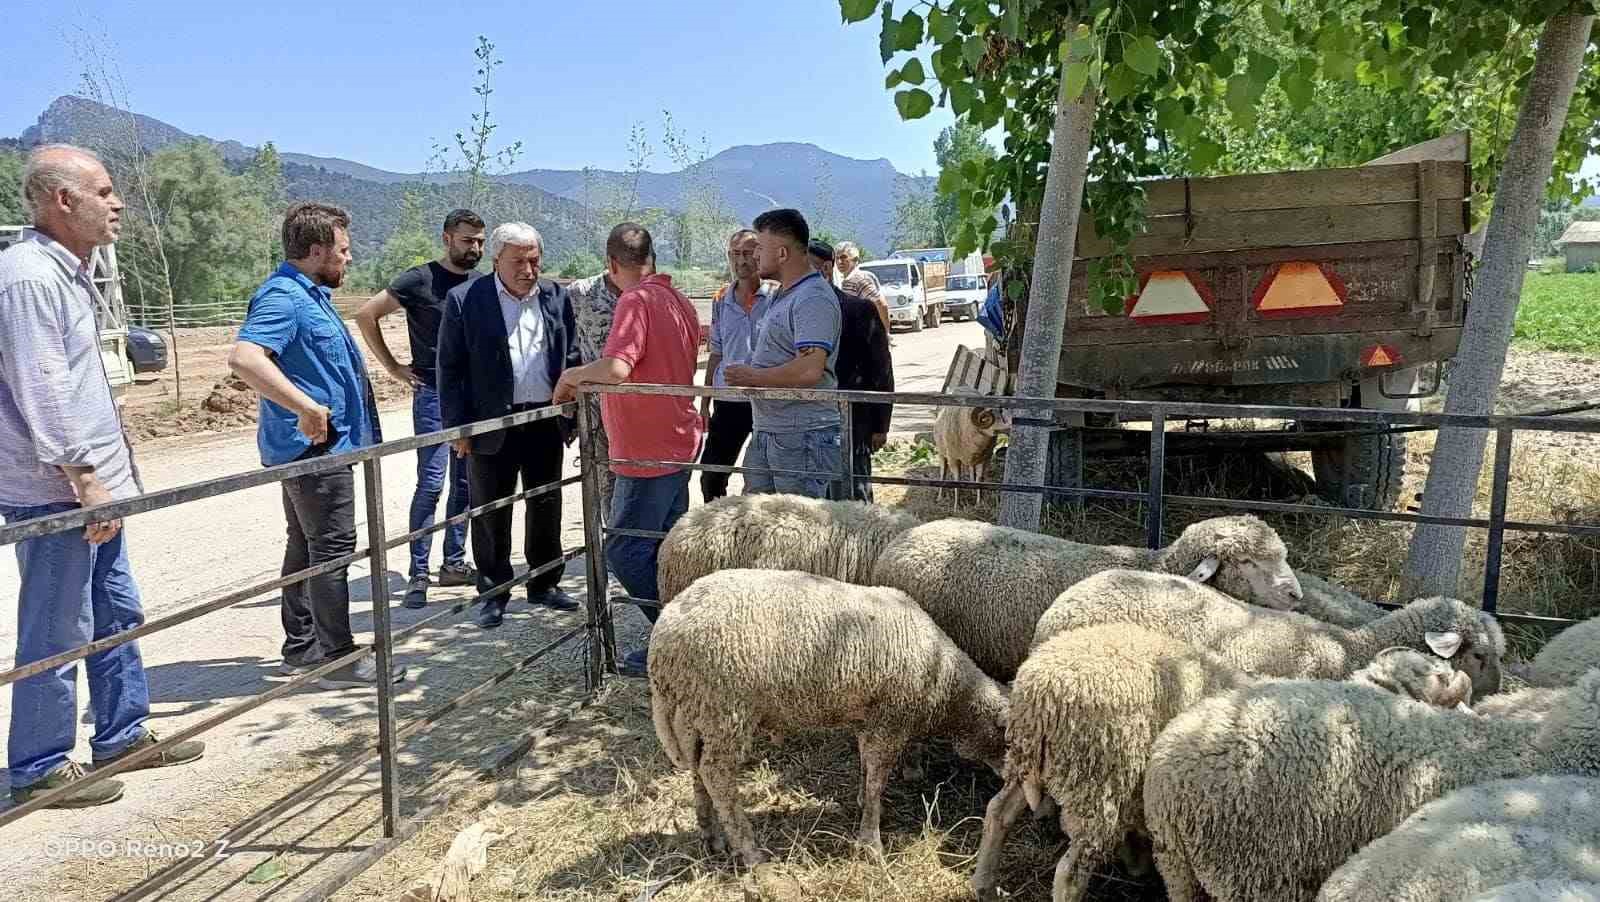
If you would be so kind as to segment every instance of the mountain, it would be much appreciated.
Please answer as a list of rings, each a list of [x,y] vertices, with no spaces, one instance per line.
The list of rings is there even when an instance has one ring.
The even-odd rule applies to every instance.
[[[799,142],[731,147],[702,162],[676,172],[639,174],[636,206],[681,211],[687,199],[704,195],[703,187],[710,185],[732,218],[747,223],[766,208],[795,206],[829,233],[859,241],[872,251],[887,252],[897,198],[907,189],[931,190],[934,179],[901,174],[885,159],[857,160]],[[347,207],[357,219],[356,250],[368,253],[381,245],[396,224],[403,187],[425,181],[441,187],[439,198],[430,198],[428,210],[448,208],[448,175],[394,173],[344,159],[306,155],[279,149],[290,199],[320,198]],[[546,234],[553,259],[585,243],[578,229],[588,210],[622,207],[618,199],[634,196],[633,174],[618,171],[532,169],[503,175],[507,208],[527,216]],[[54,101],[20,137],[22,145],[62,141],[93,147],[125,144],[128,119],[110,108],[82,97],[64,96]],[[235,166],[247,162],[256,150],[239,142],[192,134],[155,118],[137,114],[131,117],[142,143],[148,151],[190,140],[209,141]]]

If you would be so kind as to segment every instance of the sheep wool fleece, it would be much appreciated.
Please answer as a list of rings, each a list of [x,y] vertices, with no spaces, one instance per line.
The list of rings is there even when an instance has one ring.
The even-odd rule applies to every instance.
[[[1495,781],[1459,789],[1422,807],[1395,830],[1369,844],[1337,870],[1322,887],[1316,902],[1453,902],[1507,884],[1539,880],[1577,880],[1600,882],[1600,778],[1567,776],[1540,776]]]
[[[732,568],[798,570],[857,584],[870,584],[871,573],[881,551],[897,536],[921,522],[916,516],[863,502],[821,500],[786,494],[727,496],[686,512],[669,531],[659,550],[658,588],[663,605],[671,601],[696,579],[714,571]]]
[[[1156,739],[1144,785],[1146,817],[1161,874],[1173,902],[1209,897],[1219,902],[1309,902],[1326,879],[1364,845],[1392,831],[1421,806],[1465,785],[1542,773],[1600,776],[1600,675],[1597,671],[1569,689],[1541,721],[1509,720],[1434,708],[1355,684],[1314,681],[1269,682],[1207,699],[1175,718]]]
[[[715,847],[717,842],[710,816],[713,806],[732,846],[749,862],[758,859],[750,824],[737,800],[737,771],[757,735],[847,729],[857,733],[865,772],[862,842],[878,845],[878,811],[887,774],[907,740],[936,735],[952,740],[958,753],[999,769],[1003,759],[1007,703],[1004,691],[951,642],[910,598],[893,589],[860,587],[802,572],[737,569],[718,572],[694,581],[664,612],[652,631],[649,650],[652,711],[658,739],[674,764],[695,774],[697,806],[702,832]]]
[[[1551,639],[1531,662],[1530,682],[1537,686],[1558,687],[1572,685],[1590,668],[1600,668],[1600,616],[1569,626]]]

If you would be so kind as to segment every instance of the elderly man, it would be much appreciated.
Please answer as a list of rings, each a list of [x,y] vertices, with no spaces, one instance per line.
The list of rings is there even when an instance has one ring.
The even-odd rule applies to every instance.
[[[622,223],[612,230],[607,242],[608,274],[622,291],[602,357],[593,362],[563,373],[554,395],[557,404],[572,399],[583,383],[617,384],[625,381],[689,386],[693,383],[699,339],[698,318],[693,304],[672,285],[670,276],[653,274],[651,235],[636,223]],[[679,464],[691,463],[699,453],[703,424],[691,398],[632,394],[606,394],[601,397],[604,422],[618,458],[663,461],[663,466],[614,462],[615,494],[607,521],[612,529],[668,531],[688,508],[688,471]],[[632,597],[658,600],[657,575],[659,539],[614,534],[607,540],[606,559]],[[617,669],[625,676],[646,677],[646,649],[638,649],[624,658]],[[653,623],[659,611],[644,607],[645,616]]]
[[[259,394],[258,443],[262,464],[267,467],[355,450],[381,441],[375,402],[362,355],[332,303],[332,290],[342,284],[350,261],[349,216],[341,208],[319,203],[300,203],[287,210],[281,233],[286,261],[255,292],[229,358],[231,369]],[[356,543],[353,465],[347,465],[282,481],[281,487],[288,534],[282,571],[286,575],[353,553]],[[291,674],[355,651],[349,618],[350,601],[346,566],[283,588],[280,600],[284,633],[282,673]],[[325,688],[374,686],[377,678],[376,662],[370,656],[325,674],[318,683]]]
[[[436,373],[437,340],[446,294],[469,279],[483,255],[485,223],[476,213],[459,208],[446,215],[441,236],[444,252],[439,258],[405,270],[356,312],[355,318],[369,348],[392,377],[413,388],[412,411],[414,435],[439,431],[441,422]],[[414,531],[433,526],[448,471],[449,483],[446,517],[456,517],[468,509],[468,490],[465,460],[450,453],[446,443],[417,449],[417,482],[411,503],[408,529]],[[459,523],[444,529],[443,562],[438,573],[440,586],[470,586],[476,583],[476,573],[466,562],[466,523]],[[406,608],[425,608],[430,581],[429,566],[433,537],[431,533],[411,541],[410,582],[403,603]],[[401,365],[393,356],[379,325],[382,319],[404,309],[410,348],[410,365]]]
[[[860,268],[860,249],[854,242],[840,242],[836,252],[836,264],[842,280],[840,286],[845,293],[866,300],[875,307],[886,335],[890,332],[889,312],[885,301],[882,296],[880,283],[870,271]]]
[[[841,390],[894,392],[893,364],[887,334],[871,303],[834,287],[841,309],[842,324],[836,371],[838,386]],[[853,471],[856,477],[871,477],[872,454],[885,445],[892,413],[892,403],[856,403],[851,405],[853,447],[852,451]],[[825,242],[813,239],[808,250],[814,268],[832,285],[835,251]],[[856,484],[855,499],[871,502],[873,498],[871,483],[862,478]]]
[[[797,209],[776,209],[762,213],[754,222],[760,249],[758,276],[777,279],[780,287],[765,308],[753,343],[750,363],[725,368],[728,385],[788,389],[834,389],[842,313],[832,285],[813,269],[808,257],[809,227]],[[838,407],[829,401],[778,400],[767,398],[752,401],[752,437],[743,466],[760,471],[745,475],[745,494],[782,492],[817,498],[841,496],[842,482],[825,475],[841,472],[841,424]],[[808,471],[813,475],[799,476],[770,472],[774,470]]]
[[[457,287],[448,294],[438,342],[438,368],[443,426],[449,428],[549,406],[562,370],[580,364],[572,306],[564,289],[540,277],[543,248],[540,232],[525,222],[498,225],[489,238],[493,272]],[[472,503],[482,505],[515,494],[519,479],[525,491],[560,479],[563,446],[572,439],[572,421],[565,417],[552,417],[454,442],[457,454],[467,457]],[[511,560],[511,507],[504,507],[473,520],[470,536],[484,600],[476,622],[486,630],[501,625],[510,592],[487,593],[515,578]],[[561,494],[558,489],[525,500],[524,557],[533,570],[561,558]],[[563,570],[557,565],[529,581],[528,602],[563,611],[576,609],[577,603],[557,586]]]
[[[65,144],[35,148],[26,163],[22,186],[34,223],[19,243],[0,254],[0,514],[8,524],[134,497],[142,491],[101,361],[96,311],[105,304],[91,278],[94,248],[116,241],[123,205],[104,166],[89,152]],[[17,543],[19,578],[16,665],[25,665],[140,626],[144,621],[139,592],[132,576],[120,522],[114,519]],[[13,685],[7,758],[12,798],[17,803],[82,780],[86,769],[69,757],[77,740],[77,666],[74,662],[22,680]],[[128,642],[85,658],[95,731],[90,741],[95,766],[107,766],[157,741],[147,727],[149,692],[137,643]],[[54,807],[82,807],[114,802],[124,793],[121,781],[108,780],[67,793]],[[181,743],[136,765],[136,769],[185,763],[203,756],[202,742]]]
[[[756,232],[741,228],[730,237],[728,247],[729,270],[734,280],[713,302],[709,335],[709,353],[704,384],[714,387],[727,387],[725,368],[749,363],[753,337],[769,296],[757,274],[759,247]],[[701,403],[701,413],[709,422],[701,463],[728,466],[736,462],[752,429],[751,406],[747,401],[705,399]],[[702,471],[700,479],[703,500],[709,502],[726,495],[730,474]]]

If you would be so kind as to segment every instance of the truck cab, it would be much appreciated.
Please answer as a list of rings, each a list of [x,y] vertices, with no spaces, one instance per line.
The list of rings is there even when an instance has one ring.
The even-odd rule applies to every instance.
[[[91,279],[96,289],[96,319],[99,332],[101,361],[114,398],[122,399],[133,380],[134,372],[128,351],[128,321],[121,290],[121,284],[114,244],[95,248],[90,261]],[[0,252],[21,240],[23,225],[0,225]]]

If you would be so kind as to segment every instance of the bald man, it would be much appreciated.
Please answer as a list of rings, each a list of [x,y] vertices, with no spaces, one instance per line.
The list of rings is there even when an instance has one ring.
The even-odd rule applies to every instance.
[[[0,516],[13,523],[132,498],[143,491],[102,365],[96,311],[106,306],[91,278],[94,250],[117,240],[123,204],[104,166],[90,152],[66,145],[46,145],[31,152],[24,171],[24,192],[34,223],[19,243],[0,254]],[[132,576],[120,521],[104,518],[87,526],[17,543],[20,577],[17,667],[138,627],[144,620],[139,592]],[[85,776],[85,766],[69,758],[77,739],[76,663],[17,681],[13,689],[7,758],[13,799],[18,805],[60,787],[70,790],[49,807],[83,807],[115,802],[124,792],[120,780],[73,787]],[[106,767],[156,742],[145,724],[149,714],[149,691],[137,644],[128,641],[84,659],[95,730],[90,742],[94,767]],[[134,769],[187,763],[203,756],[202,742],[178,743],[134,765]]]

